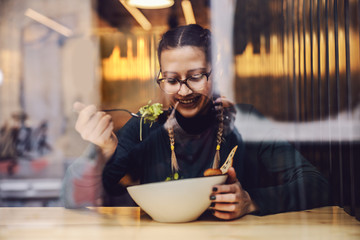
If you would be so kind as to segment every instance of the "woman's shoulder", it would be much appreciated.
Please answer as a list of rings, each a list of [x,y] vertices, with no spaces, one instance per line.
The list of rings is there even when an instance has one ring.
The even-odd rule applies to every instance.
[[[237,114],[238,114],[237,117],[254,117],[260,119],[264,119],[265,117],[261,112],[256,109],[253,105],[244,103],[238,103],[240,104],[236,104],[236,106],[235,106]]]
[[[236,110],[242,113],[243,114],[253,114],[258,112],[252,104],[241,103],[237,103],[239,104],[236,104]]]
[[[129,118],[128,122],[116,132],[118,139],[123,138],[138,139],[144,139],[152,133],[161,129],[164,123],[163,121],[158,120],[152,123],[146,122],[145,123],[143,118],[138,118],[134,117],[130,119]]]
[[[152,122],[147,122],[144,118],[138,117],[134,117],[130,118],[120,130],[125,129],[137,129],[141,128],[145,129],[149,129],[154,127],[154,129],[163,125],[165,121],[163,118],[164,118],[161,114],[158,119],[156,121]]]

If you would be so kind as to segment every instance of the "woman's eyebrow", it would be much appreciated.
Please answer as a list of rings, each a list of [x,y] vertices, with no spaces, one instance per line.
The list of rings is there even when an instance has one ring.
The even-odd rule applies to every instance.
[[[205,66],[204,68],[200,68],[192,69],[188,70],[187,73],[190,73],[201,70],[202,71],[206,71],[207,69]],[[176,75],[180,73],[177,72],[165,71],[161,73],[164,74],[174,74]]]
[[[208,69],[204,67],[205,68],[200,68],[188,70],[187,72],[189,73],[201,70],[201,71],[205,71]]]
[[[179,73],[175,72],[165,71],[161,73],[164,74],[172,74],[176,75]]]

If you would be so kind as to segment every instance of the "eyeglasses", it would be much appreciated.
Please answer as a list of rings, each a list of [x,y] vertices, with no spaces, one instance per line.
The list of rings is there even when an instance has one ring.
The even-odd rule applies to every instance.
[[[158,83],[160,88],[165,92],[169,94],[173,94],[178,92],[180,89],[182,84],[184,84],[190,89],[193,91],[199,91],[205,88],[207,82],[211,73],[211,71],[207,73],[200,73],[192,75],[183,80],[176,78],[167,77],[163,78],[157,79],[157,83]],[[161,70],[158,75],[159,78],[161,72]]]

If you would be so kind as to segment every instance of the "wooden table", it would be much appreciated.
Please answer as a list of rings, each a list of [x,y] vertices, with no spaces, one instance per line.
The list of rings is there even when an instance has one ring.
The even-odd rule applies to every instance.
[[[327,207],[298,212],[293,212],[259,217],[249,215],[233,221],[222,221],[206,215],[197,221],[188,223],[174,224],[159,223],[154,221],[136,207],[113,207],[91,208],[83,210],[70,210],[62,208],[26,208],[0,208],[0,240],[14,239],[25,240],[31,239],[38,240],[44,239],[49,240],[65,239],[108,240],[135,239],[139,240],[146,239],[186,240],[197,239],[204,239],[208,240],[215,239],[291,239],[319,239],[333,240],[360,239],[360,223],[337,207]]]

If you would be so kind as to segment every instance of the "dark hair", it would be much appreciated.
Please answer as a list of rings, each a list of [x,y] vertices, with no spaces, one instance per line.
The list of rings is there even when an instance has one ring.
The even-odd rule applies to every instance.
[[[211,63],[211,32],[207,29],[202,28],[200,25],[194,24],[182,26],[170,30],[165,33],[160,41],[158,48],[158,58],[160,63],[161,52],[165,49],[169,49],[186,46],[191,46],[198,47],[202,48],[205,54],[207,62]]]

